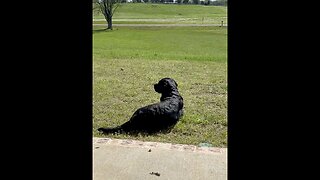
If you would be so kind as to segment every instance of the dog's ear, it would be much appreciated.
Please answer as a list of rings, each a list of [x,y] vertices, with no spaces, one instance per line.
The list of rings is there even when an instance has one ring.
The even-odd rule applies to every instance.
[[[164,88],[168,87],[169,83],[167,81],[163,81],[163,87],[166,87]]]

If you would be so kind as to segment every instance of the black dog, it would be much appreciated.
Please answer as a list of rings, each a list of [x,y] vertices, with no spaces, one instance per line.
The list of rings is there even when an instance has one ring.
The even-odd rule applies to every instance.
[[[162,94],[161,98],[159,103],[149,105],[138,109],[135,112],[129,121],[118,127],[114,128],[100,128],[97,130],[105,134],[114,133],[137,133],[141,132],[150,134],[162,131],[163,132],[167,132],[171,130],[181,117],[183,113],[183,99],[180,95],[177,88],[177,83],[173,79],[169,78],[163,78],[157,83],[159,84],[154,84],[155,91]]]

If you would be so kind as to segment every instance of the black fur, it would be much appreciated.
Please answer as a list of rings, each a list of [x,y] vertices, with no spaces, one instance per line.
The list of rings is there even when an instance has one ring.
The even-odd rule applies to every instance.
[[[165,132],[169,132],[175,125],[183,114],[183,99],[180,95],[177,88],[177,83],[173,79],[169,78],[163,78],[156,84],[154,86],[155,91],[162,94],[159,103],[152,104],[138,109],[132,116],[129,121],[118,127],[114,128],[100,128],[97,130],[105,134],[116,133],[137,133],[141,132],[146,133],[155,133],[160,131]]]

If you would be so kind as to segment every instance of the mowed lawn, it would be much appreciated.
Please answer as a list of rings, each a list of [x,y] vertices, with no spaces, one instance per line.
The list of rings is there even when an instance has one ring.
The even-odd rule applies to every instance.
[[[161,60],[165,59],[176,60],[188,60],[205,61],[226,62],[227,35],[227,31],[225,27],[147,27],[122,27],[116,28],[112,31],[104,31],[101,27],[95,29],[93,33],[94,41],[93,47],[94,51],[94,56],[97,58],[120,59],[156,59]]]
[[[227,29],[223,27],[120,27],[110,31],[105,31],[94,27],[93,36],[94,81],[93,88],[93,132],[95,137],[105,137],[124,138],[148,141],[166,142],[198,145],[202,143],[209,143],[216,147],[227,147]],[[177,81],[179,90],[184,99],[184,106],[185,114],[172,131],[167,134],[159,134],[147,136],[140,135],[136,136],[122,135],[103,135],[98,133],[96,129],[103,126],[112,127],[120,125],[128,120],[137,108],[159,101],[161,95],[154,91],[153,84],[165,77],[171,77]]]
[[[165,4],[139,3],[122,3],[114,15],[113,20],[114,24],[128,24],[137,23],[142,24],[149,23],[153,24],[164,23],[168,24],[172,23],[179,24],[188,24],[211,23],[216,24],[222,22],[223,20],[226,25],[227,21],[227,7],[221,6],[190,5],[180,4],[181,5]],[[99,20],[94,22],[97,24],[105,22],[105,20],[100,20],[105,18],[103,16],[96,8],[93,13],[93,19]]]

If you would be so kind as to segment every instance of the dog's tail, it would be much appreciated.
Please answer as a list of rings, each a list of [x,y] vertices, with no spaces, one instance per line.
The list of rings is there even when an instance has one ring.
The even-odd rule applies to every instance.
[[[114,128],[98,128],[98,131],[104,134],[119,134],[123,133],[123,129],[121,127],[118,127]]]

